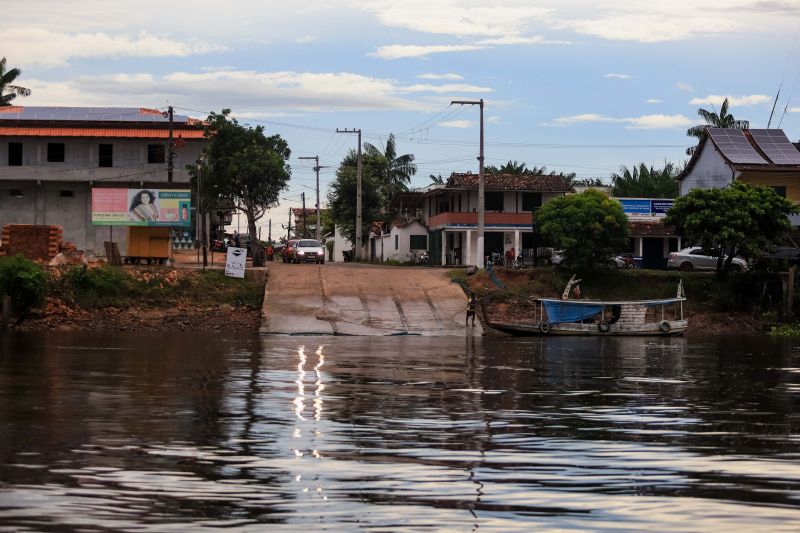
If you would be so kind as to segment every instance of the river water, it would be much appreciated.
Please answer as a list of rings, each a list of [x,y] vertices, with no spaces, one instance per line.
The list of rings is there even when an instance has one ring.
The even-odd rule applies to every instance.
[[[230,529],[240,531],[800,531],[800,344],[791,341],[743,337],[648,339],[644,338],[446,339],[411,337],[267,337],[223,338],[202,335],[46,333],[0,335],[0,531],[149,531]]]

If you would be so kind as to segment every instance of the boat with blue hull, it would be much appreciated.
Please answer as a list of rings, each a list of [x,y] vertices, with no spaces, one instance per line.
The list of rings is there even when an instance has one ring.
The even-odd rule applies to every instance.
[[[484,316],[488,325],[497,330],[519,336],[564,335],[607,336],[669,336],[682,334],[689,326],[684,314],[684,304],[686,300],[681,282],[678,287],[677,297],[654,300],[603,300],[569,299],[572,290],[580,281],[573,277],[565,289],[561,299],[555,298],[536,298],[532,320],[524,322],[495,322],[490,319],[484,307]]]

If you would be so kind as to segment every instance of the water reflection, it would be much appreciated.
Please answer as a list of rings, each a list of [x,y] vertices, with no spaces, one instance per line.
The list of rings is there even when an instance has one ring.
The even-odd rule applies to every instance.
[[[790,342],[767,339],[601,338],[500,339],[366,338],[225,338],[196,336],[61,334],[0,336],[0,455],[0,529],[43,531],[90,529],[162,531],[168,528],[263,530],[264,524],[280,524],[281,530],[333,529],[529,531],[533,529],[620,530],[792,530],[800,517],[797,402],[800,350]]]

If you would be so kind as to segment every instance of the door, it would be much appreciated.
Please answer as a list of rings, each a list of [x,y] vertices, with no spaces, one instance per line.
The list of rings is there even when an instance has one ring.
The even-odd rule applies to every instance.
[[[663,247],[663,238],[647,238],[646,236],[643,240],[643,248],[642,267],[650,269],[666,269],[666,258],[664,258]]]

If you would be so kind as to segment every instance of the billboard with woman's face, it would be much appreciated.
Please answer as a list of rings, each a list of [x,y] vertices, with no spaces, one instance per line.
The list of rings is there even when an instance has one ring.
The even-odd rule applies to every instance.
[[[141,226],[191,226],[190,210],[191,190],[93,188],[92,193],[92,224],[96,225]]]

